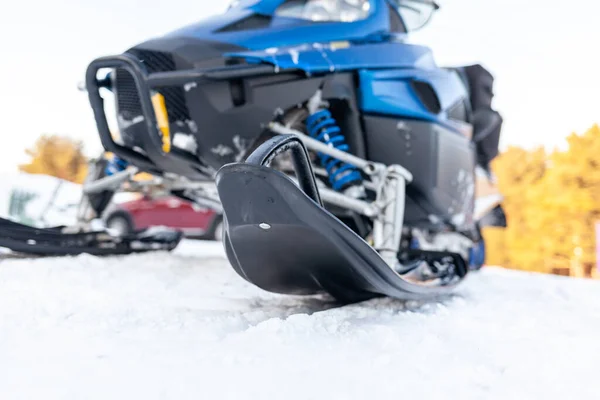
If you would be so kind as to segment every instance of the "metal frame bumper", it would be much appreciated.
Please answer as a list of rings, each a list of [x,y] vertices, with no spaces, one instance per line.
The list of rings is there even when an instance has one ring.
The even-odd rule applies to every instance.
[[[197,177],[201,175],[212,178],[216,172],[204,165],[198,157],[181,149],[173,148],[168,152],[163,151],[163,144],[152,102],[151,93],[152,89],[168,86],[179,86],[194,82],[237,79],[241,78],[273,74],[278,72],[273,65],[261,64],[244,64],[212,69],[196,70],[183,70],[168,72],[148,73],[139,59],[128,54],[102,57],[91,62],[87,69],[86,76],[86,87],[102,144],[105,149],[130,162],[142,170],[159,175],[168,172],[189,177]],[[98,72],[103,69],[123,69],[130,73],[135,83],[141,105],[142,114],[147,132],[140,140],[143,149],[143,153],[116,143],[111,134],[105,112],[104,101],[100,93],[100,88],[110,88],[111,84],[108,79],[98,80]]]

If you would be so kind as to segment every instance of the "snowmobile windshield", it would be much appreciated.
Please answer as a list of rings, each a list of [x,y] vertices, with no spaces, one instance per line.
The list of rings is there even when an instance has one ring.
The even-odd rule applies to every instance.
[[[275,14],[278,16],[323,22],[353,22],[367,18],[371,9],[371,5],[370,0],[288,0],[277,9]]]
[[[409,32],[418,30],[425,26],[430,20],[433,14],[439,7],[434,1],[430,0],[391,0],[393,5],[394,3],[406,27]]]

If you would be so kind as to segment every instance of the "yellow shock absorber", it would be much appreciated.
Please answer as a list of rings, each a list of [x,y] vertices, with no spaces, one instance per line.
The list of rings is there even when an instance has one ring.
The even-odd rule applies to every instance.
[[[170,131],[169,124],[168,115],[165,102],[164,96],[159,93],[155,93],[152,97],[152,102],[153,106],[156,116],[158,126],[162,136],[163,147],[162,148],[165,153],[169,153],[171,149]]]

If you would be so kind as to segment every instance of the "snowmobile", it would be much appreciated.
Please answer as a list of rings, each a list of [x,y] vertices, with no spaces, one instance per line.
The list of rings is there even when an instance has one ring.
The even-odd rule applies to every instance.
[[[85,85],[104,149],[117,157],[92,184],[117,186],[131,179],[131,169],[152,174],[175,196],[220,210],[224,219],[223,243],[231,265],[241,277],[267,291],[295,295],[329,294],[342,301],[353,302],[381,295],[416,300],[447,294],[485,262],[485,245],[481,232],[482,224],[504,226],[506,221],[489,166],[497,153],[503,118],[492,108],[493,77],[483,66],[437,67],[429,48],[408,42],[408,34],[426,25],[439,6],[431,0],[242,0],[233,2],[226,12],[132,47],[122,54],[97,58],[87,68]],[[96,192],[90,203],[97,214],[113,189]],[[477,197],[482,180],[490,188],[483,199]]]

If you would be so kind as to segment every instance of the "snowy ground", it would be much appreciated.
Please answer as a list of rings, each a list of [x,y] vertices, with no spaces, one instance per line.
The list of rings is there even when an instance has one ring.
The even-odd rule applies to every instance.
[[[452,299],[436,304],[407,304],[385,298],[335,310],[327,299],[302,299],[268,294],[249,285],[236,276],[224,259],[220,244],[184,242],[174,254],[154,254],[104,259],[87,256],[72,258],[36,260],[6,260],[0,262],[0,399],[346,399],[597,399],[600,388],[600,282],[531,275],[491,268],[471,278]]]

